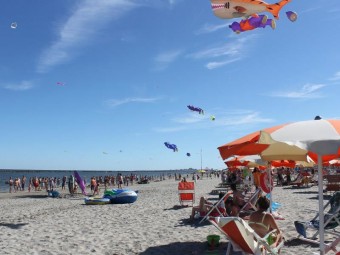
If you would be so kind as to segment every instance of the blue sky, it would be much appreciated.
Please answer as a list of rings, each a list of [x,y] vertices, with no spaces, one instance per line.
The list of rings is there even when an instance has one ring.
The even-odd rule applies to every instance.
[[[21,169],[104,170],[159,170],[187,168],[200,168],[202,154],[202,167],[225,168],[224,164],[218,153],[217,147],[256,130],[288,122],[313,119],[317,115],[327,118],[340,118],[338,99],[340,92],[340,25],[340,0],[292,1],[283,8],[275,30],[268,28],[250,31],[236,35],[227,26],[235,20],[220,19],[213,15],[209,1],[181,0],[78,0],[13,0],[0,2],[0,106],[1,125],[0,168]],[[285,11],[297,11],[299,19],[293,23],[286,18]],[[204,116],[188,110],[187,105],[194,105],[205,110]],[[164,146],[164,142],[175,143],[180,151],[173,152]],[[17,28],[10,28],[13,21],[17,23]],[[216,117],[215,122],[210,119],[211,115]]]

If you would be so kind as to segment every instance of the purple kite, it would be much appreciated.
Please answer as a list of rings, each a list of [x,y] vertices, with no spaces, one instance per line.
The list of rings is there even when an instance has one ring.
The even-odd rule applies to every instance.
[[[257,15],[259,16],[249,18],[244,20],[242,20],[239,22],[234,22],[230,25],[229,26],[234,32],[238,34],[242,32],[252,30],[260,27],[265,28],[266,26],[270,26],[273,30],[274,28],[275,30],[276,26],[275,20],[271,19],[267,19],[269,18],[265,15]]]
[[[287,11],[286,14],[289,20],[293,22],[295,22],[297,19],[297,13],[296,13],[292,11]]]
[[[204,114],[204,110],[200,108],[192,106],[193,105],[189,105],[187,106],[191,111],[195,111],[200,112],[198,113],[203,115]]]
[[[179,151],[178,150],[177,146],[175,144],[171,144],[168,142],[164,142],[164,144],[167,148],[171,149],[175,152]]]

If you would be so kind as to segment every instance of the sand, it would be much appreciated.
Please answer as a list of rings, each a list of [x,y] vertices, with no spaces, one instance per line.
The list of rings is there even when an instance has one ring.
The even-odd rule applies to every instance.
[[[178,198],[177,183],[174,179],[140,185],[136,184],[128,188],[139,191],[137,200],[134,204],[84,205],[84,196],[80,194],[70,198],[53,198],[47,197],[47,193],[42,191],[28,193],[24,191],[13,194],[5,193],[0,193],[0,230],[1,234],[0,245],[1,254],[36,254],[40,255],[55,254],[99,254],[112,255],[135,254],[149,255],[172,254],[192,254],[196,255],[207,254],[225,254],[228,241],[215,227],[207,222],[200,225],[190,222],[191,207],[180,207]],[[273,195],[274,201],[283,205],[278,211],[286,219],[278,221],[279,226],[285,234],[286,242],[281,254],[293,255],[302,254],[318,254],[318,246],[303,242],[299,240],[293,224],[294,220],[309,220],[315,215],[318,208],[317,187],[302,188],[280,187],[275,187]],[[198,180],[196,184],[196,205],[199,201],[199,197],[204,196],[210,199],[217,199],[216,195],[209,194],[220,182],[219,178]],[[217,234],[221,236],[221,245],[213,252],[209,251],[206,237],[211,234]],[[335,254],[331,252],[327,254]]]

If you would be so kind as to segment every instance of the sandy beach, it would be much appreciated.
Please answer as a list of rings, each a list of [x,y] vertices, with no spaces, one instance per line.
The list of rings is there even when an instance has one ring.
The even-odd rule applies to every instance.
[[[71,198],[53,198],[47,197],[47,193],[42,191],[28,193],[27,191],[15,193],[0,193],[0,227],[1,235],[0,244],[1,254],[30,254],[34,255],[67,254],[99,254],[112,255],[135,254],[149,255],[164,254],[192,254],[196,255],[207,254],[225,254],[228,240],[212,225],[207,222],[200,225],[190,222],[191,207],[180,207],[177,188],[177,181],[172,179],[143,185],[136,184],[128,187],[134,190],[138,190],[138,200],[132,204],[84,205],[84,196],[79,194]],[[282,205],[278,212],[286,219],[277,221],[287,240],[281,254],[294,255],[299,254],[304,255],[318,254],[318,246],[303,242],[297,239],[297,234],[293,225],[294,220],[311,220],[318,210],[317,187],[301,188],[275,187],[272,200]],[[218,196],[209,193],[220,183],[220,179],[216,178],[210,179],[205,178],[196,182],[196,205],[199,201],[200,196],[204,196],[214,201]],[[221,236],[221,245],[213,252],[209,251],[206,237],[211,234],[217,234]],[[329,196],[325,195],[325,203]],[[335,254],[331,252],[327,254]]]

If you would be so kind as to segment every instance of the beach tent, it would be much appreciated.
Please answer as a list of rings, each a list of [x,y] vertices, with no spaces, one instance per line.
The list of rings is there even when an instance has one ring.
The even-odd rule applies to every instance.
[[[297,146],[308,151],[308,156],[318,163],[318,182],[320,226],[320,253],[321,255],[325,254],[324,243],[324,237],[323,228],[324,224],[323,199],[323,181],[322,162],[326,162],[339,157],[340,155],[340,120],[324,120],[317,116],[314,120],[302,121],[280,125],[264,129],[264,131],[277,141],[284,142]],[[219,147],[219,149],[222,159],[225,159],[233,155],[246,155],[259,154],[270,146],[269,145],[259,143],[259,140],[261,132],[257,131]],[[283,154],[281,159],[289,159],[293,160],[293,158],[285,158]],[[277,160],[281,158],[274,158]]]

